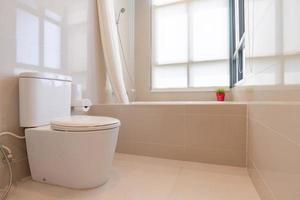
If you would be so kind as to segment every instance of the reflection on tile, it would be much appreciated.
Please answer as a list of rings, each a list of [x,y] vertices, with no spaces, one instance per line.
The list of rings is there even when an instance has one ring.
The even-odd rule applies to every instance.
[[[38,16],[35,15],[22,9],[17,9],[16,20],[17,20],[16,25],[17,50],[16,57],[16,62],[18,63],[31,65],[38,66],[39,64],[39,57],[40,53],[39,48],[40,47],[39,34],[40,30],[39,29],[39,21]]]
[[[45,9],[45,15],[53,20],[57,22],[61,22],[62,20],[62,16],[61,16],[53,11],[49,9]]]
[[[32,8],[33,9],[38,9],[38,4],[37,0],[16,0],[20,3],[23,4]]]
[[[45,67],[51,68],[58,69],[61,67],[61,45],[62,47],[61,40],[61,27],[57,24],[51,22],[45,19],[44,24],[44,63]]]
[[[11,194],[9,200],[14,200],[21,199],[25,200],[37,199],[41,200],[72,199],[83,200],[92,199],[115,200],[192,200],[200,199],[211,200],[221,199],[224,200],[260,200],[244,168],[238,168],[180,161],[128,155],[124,154],[117,154],[113,163],[113,167],[110,180],[102,187],[89,190],[73,190],[39,183],[27,180],[18,183]]]

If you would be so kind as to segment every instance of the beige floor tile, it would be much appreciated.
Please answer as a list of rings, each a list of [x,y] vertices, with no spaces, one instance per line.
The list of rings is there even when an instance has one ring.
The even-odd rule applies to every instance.
[[[246,169],[234,167],[221,166],[204,164],[192,163],[185,163],[181,172],[177,179],[176,183],[170,195],[169,200],[197,200],[201,199],[208,200],[259,200],[259,197],[254,188],[250,179],[247,174]]]
[[[250,200],[258,200],[257,194],[244,168],[222,166],[181,161],[155,158],[122,154],[116,154],[113,164],[113,168],[110,180],[102,187],[89,190],[74,190],[43,184],[35,182],[29,179],[19,182],[13,189],[10,195],[9,200],[69,200],[150,200],[192,200],[196,199],[211,200],[233,200],[237,199]]]

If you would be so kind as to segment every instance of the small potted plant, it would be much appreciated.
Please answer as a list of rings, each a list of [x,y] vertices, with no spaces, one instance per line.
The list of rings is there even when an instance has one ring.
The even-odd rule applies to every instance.
[[[222,88],[220,88],[216,90],[216,93],[217,101],[224,101],[225,99],[225,90]]]

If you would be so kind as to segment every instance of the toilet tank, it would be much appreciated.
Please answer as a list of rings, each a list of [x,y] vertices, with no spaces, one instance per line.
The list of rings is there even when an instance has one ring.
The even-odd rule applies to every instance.
[[[48,125],[50,121],[56,118],[68,116],[71,114],[71,87],[72,79],[71,77],[57,74],[42,73],[32,72],[21,73],[19,80],[19,96],[20,118],[20,127],[35,127],[39,126]]]

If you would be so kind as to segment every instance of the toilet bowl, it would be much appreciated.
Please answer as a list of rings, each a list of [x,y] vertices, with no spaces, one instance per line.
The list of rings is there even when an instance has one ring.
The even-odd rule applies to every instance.
[[[28,157],[32,179],[36,181],[42,182],[55,185],[78,189],[84,189],[97,187],[103,185],[108,179],[113,157],[115,150],[120,122],[116,119],[103,117],[75,116],[56,121],[49,126],[45,126],[34,128],[30,128],[25,130]],[[80,118],[86,123],[76,123]],[[66,123],[75,121],[73,125]],[[89,125],[89,119],[92,122]]]
[[[76,189],[85,189],[97,187],[103,185],[109,178],[113,158],[116,146],[120,124],[119,120],[111,117],[95,116],[71,116],[71,78],[67,76],[39,73],[22,73],[19,81],[20,111],[20,125],[25,128],[26,147],[32,179],[36,181]]]

